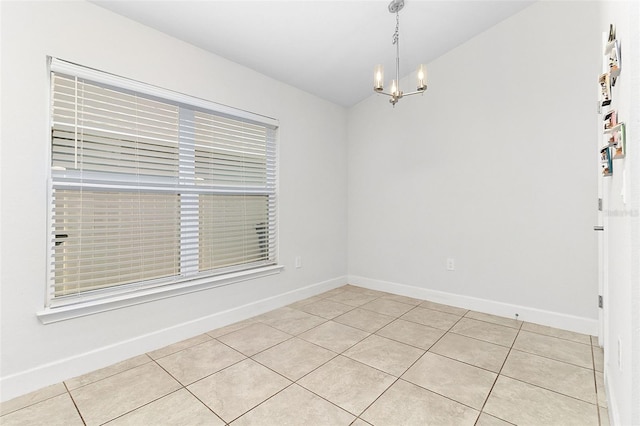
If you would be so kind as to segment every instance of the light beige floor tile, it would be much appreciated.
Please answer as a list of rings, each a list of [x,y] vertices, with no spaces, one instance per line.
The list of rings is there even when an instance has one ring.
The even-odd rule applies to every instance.
[[[218,340],[228,345],[247,356],[251,356],[263,350],[267,349],[292,337],[288,334],[262,323],[255,323],[237,331],[218,337]]]
[[[363,287],[357,286],[352,284],[347,284],[342,287],[346,290],[353,291],[360,291],[367,290]]]
[[[341,426],[349,426],[356,417],[351,414],[299,386],[294,384],[263,403],[233,422],[232,426],[246,426],[283,425],[326,426],[330,425]]]
[[[594,384],[594,374],[593,370],[544,357],[520,351],[513,349],[509,355],[501,374],[569,396],[594,404],[596,403],[596,392]]]
[[[349,290],[344,286],[343,286],[327,291],[326,291],[320,294],[323,298],[328,298],[339,294]]]
[[[441,338],[445,331],[413,322],[398,319],[376,332],[376,334],[385,337],[423,349],[428,350],[437,340]]]
[[[390,294],[385,292],[362,287],[350,285],[348,285],[344,287],[344,288],[350,291],[354,291],[364,293],[362,294],[372,295],[378,297],[380,297],[388,294]]]
[[[335,318],[334,321],[365,331],[372,333],[378,330],[395,319],[393,317],[364,309],[357,308]]]
[[[597,393],[597,404],[602,407],[608,409],[608,405],[607,398],[605,393],[604,378],[604,374],[600,372],[595,372],[595,377]]]
[[[317,327],[299,335],[302,339],[338,353],[342,352],[354,345],[369,335],[369,333],[333,321],[329,321]]]
[[[213,339],[157,360],[160,365],[176,379],[184,385],[187,385],[240,361],[247,358],[239,352],[216,340]]]
[[[275,346],[254,356],[253,359],[292,380],[295,381],[303,376],[336,356],[336,354],[326,349],[298,338],[294,338]]]
[[[413,365],[402,377],[403,379],[454,400],[479,410],[483,405],[497,376],[497,374],[432,353],[428,352]]]
[[[82,426],[83,422],[77,411],[69,394],[65,393],[28,406],[0,417],[0,423],[4,426],[32,426],[36,425],[59,426]]]
[[[243,414],[291,384],[289,380],[250,359],[247,359],[226,369],[214,374],[187,387],[195,396],[209,407],[225,421],[229,422]]]
[[[594,368],[595,370],[600,372],[604,372],[604,353],[603,348],[601,348],[597,346],[592,346],[592,352],[594,363]]]
[[[326,319],[332,319],[349,311],[355,308],[352,306],[341,303],[326,299],[323,299],[318,301],[307,304],[297,309],[299,309],[308,313],[322,317]]]
[[[450,331],[454,333],[500,345],[510,347],[518,334],[518,330],[504,326],[468,318],[464,317]]]
[[[140,355],[112,365],[66,381],[65,382],[68,389],[72,390],[80,387],[103,379],[142,365],[153,361],[146,355]]]
[[[404,373],[425,351],[399,342],[375,335],[371,335],[359,343],[344,352],[343,355],[398,377]]]
[[[468,309],[461,308],[429,301],[424,301],[420,304],[420,308],[421,307],[442,312],[447,313],[461,317],[465,315],[468,311]]]
[[[509,348],[480,340],[452,333],[447,333],[429,350],[432,352],[441,355],[498,373],[502,367],[509,351]]]
[[[4,415],[9,413],[43,401],[65,393],[68,391],[63,383],[58,383],[38,390],[1,403],[0,406],[0,416]]]
[[[368,295],[361,292],[348,291],[348,290],[329,297],[327,300],[331,300],[355,307],[362,305],[376,299],[378,296]]]
[[[144,405],[154,400],[173,392],[181,387],[179,383],[153,361],[71,391],[72,396],[87,425],[101,424]]]
[[[316,295],[305,299],[303,299],[288,305],[286,306],[288,307],[296,309],[300,309],[304,306],[311,303],[324,299],[325,297],[320,295]]]
[[[363,413],[361,417],[372,424],[378,426],[394,426],[398,425],[415,426],[456,426],[473,425],[479,413],[470,408],[417,386],[402,380],[398,380],[377,400]]]
[[[405,313],[414,308],[414,306],[392,300],[381,298],[372,301],[361,306],[361,308],[373,311],[381,314],[388,315],[393,317],[397,317]]]
[[[185,389],[181,389],[177,391],[129,413],[106,424],[109,426],[133,426],[148,425],[181,426],[185,425],[194,426],[224,426],[225,423],[210,410],[201,402]]]
[[[516,329],[520,329],[523,322],[515,319],[516,318],[509,318],[490,314],[473,311],[468,311],[465,315],[465,317],[504,326],[509,327]]]
[[[202,334],[189,339],[184,340],[156,350],[151,352],[147,353],[148,356],[155,360],[172,354],[183,350],[201,343],[212,340],[212,337],[207,334]]]
[[[598,426],[598,417],[596,405],[591,404],[569,397],[526,383],[500,375],[483,410],[489,414],[521,426],[559,425],[566,426]]]
[[[326,319],[295,309],[287,307],[284,307],[264,314],[260,318],[260,322],[264,323],[270,326],[292,335],[297,335],[327,321]]]
[[[581,343],[591,345],[591,336],[587,335],[542,325],[525,322],[522,327],[522,329],[527,331],[559,338],[572,341],[577,343]]]
[[[593,368],[593,363],[591,350],[590,346],[561,339],[554,337],[542,335],[521,330],[513,346],[515,349],[566,362],[587,368]]]
[[[420,307],[417,307],[401,317],[401,319],[418,323],[424,325],[443,330],[449,330],[456,322],[460,320],[460,316],[424,308]]]
[[[608,409],[602,407],[598,407],[599,411],[600,421],[600,425],[603,426],[610,426],[610,422],[609,413]]]
[[[382,299],[392,300],[398,302],[416,306],[422,304],[423,300],[400,295],[393,294],[390,294],[382,296]]]
[[[209,331],[206,334],[213,338],[216,338],[242,329],[257,322],[257,320],[253,318],[250,318],[245,320],[241,321],[222,327]]]
[[[388,387],[394,382],[395,378],[392,376],[343,356],[338,356],[298,381],[300,385],[357,416],[380,395]]]
[[[481,413],[479,418],[475,425],[476,426],[508,426],[513,425],[510,423],[492,416],[485,413]]]

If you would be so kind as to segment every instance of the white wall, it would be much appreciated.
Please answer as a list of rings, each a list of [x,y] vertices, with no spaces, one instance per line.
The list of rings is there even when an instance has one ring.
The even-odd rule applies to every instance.
[[[1,7],[2,114],[1,203],[1,351],[1,396],[2,400],[115,362],[338,285],[346,284],[346,110],[339,107],[85,2],[2,2]],[[285,270],[280,275],[43,326],[34,314],[44,308],[46,277],[47,166],[49,153],[47,54],[145,82],[280,119],[279,158],[279,255]],[[294,269],[293,263],[296,255],[302,256],[303,269]]]
[[[349,281],[433,299],[508,316],[520,313],[520,319],[597,334],[597,240],[592,228],[596,219],[596,181],[594,149],[596,142],[596,94],[593,80],[600,68],[600,33],[597,29],[599,8],[594,2],[538,2],[429,64],[429,87],[425,95],[402,99],[394,109],[383,97],[372,96],[349,110],[349,192]],[[455,258],[455,271],[445,271],[445,259]],[[411,90],[412,80],[408,80],[403,90]]]
[[[613,176],[603,179],[604,221],[607,259],[605,300],[607,313],[604,334],[605,362],[605,380],[609,401],[610,416],[615,425],[640,425],[640,213],[640,116],[640,100],[637,95],[640,91],[640,3],[627,1],[603,2],[599,31],[608,32],[609,24],[614,24],[622,51],[622,62],[621,75],[612,90],[612,108],[618,110],[619,120],[627,124],[627,154],[625,158],[613,161]]]

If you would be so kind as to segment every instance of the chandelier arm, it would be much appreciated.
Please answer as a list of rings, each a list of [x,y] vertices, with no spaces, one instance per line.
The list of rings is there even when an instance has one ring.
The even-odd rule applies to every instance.
[[[402,96],[409,96],[417,94],[422,94],[426,91],[426,87],[425,90],[419,90],[407,93],[403,93]]]

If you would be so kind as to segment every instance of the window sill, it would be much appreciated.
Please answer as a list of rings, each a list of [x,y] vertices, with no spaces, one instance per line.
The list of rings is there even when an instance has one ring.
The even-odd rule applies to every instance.
[[[48,324],[67,320],[153,301],[223,286],[252,279],[264,277],[280,273],[285,267],[281,265],[274,265],[261,268],[224,275],[217,277],[208,277],[169,286],[148,289],[132,293],[114,296],[98,300],[85,301],[61,307],[47,308],[35,314],[43,324]]]

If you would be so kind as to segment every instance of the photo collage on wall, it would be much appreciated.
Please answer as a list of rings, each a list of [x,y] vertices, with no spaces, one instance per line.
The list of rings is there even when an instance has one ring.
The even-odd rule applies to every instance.
[[[612,87],[615,86],[621,71],[621,54],[620,43],[617,39],[614,25],[610,25],[609,33],[604,52],[605,72],[599,76],[598,80],[600,91],[599,107],[603,115],[603,125],[602,130],[604,135],[603,139],[604,143],[600,150],[600,160],[602,176],[611,176],[613,173],[613,160],[625,158],[626,152],[626,141],[625,124],[618,121],[618,111],[612,108]]]

